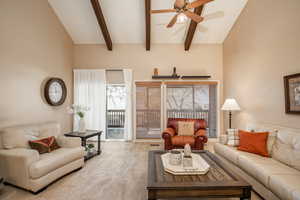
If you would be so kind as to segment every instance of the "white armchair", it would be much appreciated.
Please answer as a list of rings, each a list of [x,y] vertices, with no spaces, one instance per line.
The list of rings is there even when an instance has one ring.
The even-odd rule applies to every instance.
[[[56,123],[47,123],[31,126],[21,126],[4,129],[0,133],[0,174],[4,177],[6,182],[13,185],[29,190],[33,192],[37,192],[55,180],[68,173],[80,168],[84,165],[84,156],[85,152],[83,147],[81,147],[81,142],[79,138],[67,138],[60,134],[60,126]],[[38,151],[30,149],[27,141],[34,138],[43,138],[49,136],[56,136],[57,142],[62,147],[52,152],[40,155]]]

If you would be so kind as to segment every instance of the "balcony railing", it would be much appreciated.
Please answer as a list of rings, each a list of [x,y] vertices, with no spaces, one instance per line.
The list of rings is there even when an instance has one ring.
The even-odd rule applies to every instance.
[[[161,119],[161,111],[159,110],[137,110],[136,112],[137,118],[137,127],[153,127],[155,128],[160,127]],[[167,110],[167,117],[170,118],[185,118],[200,119],[204,119],[208,122],[209,117],[208,119],[209,111],[207,110]],[[124,127],[125,119],[125,110],[108,110],[107,113],[107,122],[108,128],[120,128]]]
[[[107,113],[107,124],[108,128],[122,128],[124,127],[125,117],[125,110],[108,110]]]

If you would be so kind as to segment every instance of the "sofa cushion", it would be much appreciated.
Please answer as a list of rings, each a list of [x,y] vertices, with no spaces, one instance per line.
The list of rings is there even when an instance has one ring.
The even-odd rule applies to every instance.
[[[65,165],[71,162],[81,158],[83,157],[85,152],[84,151],[83,147],[78,147],[76,148],[61,148],[54,151],[50,153],[41,154],[40,156],[40,160],[32,164],[29,169],[30,176],[32,179],[36,179],[45,175],[52,171]]]
[[[238,129],[229,129],[227,130],[228,138],[227,145],[237,147],[235,146],[239,146],[240,139],[239,136]]]
[[[268,154],[271,156],[272,156],[272,149],[274,144],[277,137],[278,129],[274,128],[275,127],[270,127],[266,125],[261,125],[258,127],[257,127],[253,124],[248,124],[246,128],[247,131],[254,132],[267,132],[269,133],[267,143]]]
[[[2,145],[0,145],[0,148],[10,149],[15,148],[30,148],[29,144],[28,143],[29,140],[34,140],[39,138],[43,138],[53,136],[58,136],[60,133],[60,127],[59,123],[53,122],[47,122],[45,123],[33,125],[22,125],[5,128],[0,132],[0,136],[2,141]]]
[[[300,170],[300,133],[292,132],[282,130],[280,131],[279,131],[277,135],[277,139],[273,147],[272,154],[273,158],[281,162],[297,169]]]
[[[234,163],[237,164],[238,160],[238,154],[239,156],[238,152],[235,147],[233,147],[225,145],[219,143],[215,143],[214,147],[214,151],[218,154],[222,156],[228,160],[229,160]]]
[[[291,174],[300,175],[299,171],[279,162],[271,158],[265,157],[261,157],[261,156],[249,153],[242,153],[244,154],[239,154],[238,159],[238,166],[250,175],[251,175],[264,185],[269,188],[269,183],[270,177],[276,174]]]
[[[191,144],[189,145],[193,146],[195,142],[195,138],[192,136],[175,136],[171,138],[172,144],[175,146],[184,146],[186,144]]]
[[[256,133],[255,134],[250,132],[239,130],[239,134],[240,142],[238,148],[238,150],[244,151],[257,154],[263,156],[268,157],[267,144],[268,134],[270,133],[266,132]]]
[[[194,124],[193,120],[192,122],[188,122],[180,121],[178,123],[178,136],[193,136],[194,134]]]
[[[299,196],[296,195],[299,194],[300,188],[300,174],[298,175],[285,175],[279,174],[277,175],[272,175],[270,178],[270,189],[282,199],[291,200],[295,200],[299,199]]]
[[[39,138],[44,138],[52,136],[57,136],[61,134],[60,129],[61,131],[60,126],[60,124],[55,122],[49,122],[47,123],[41,124],[38,126],[40,134],[39,133]]]
[[[203,119],[195,119],[179,118],[168,118],[167,127],[169,128],[173,128],[178,134],[178,122],[181,121],[190,122],[194,122],[194,132],[198,131],[200,129],[206,129],[207,127],[206,121]]]
[[[49,137],[37,140],[30,140],[29,143],[30,147],[33,149],[37,150],[40,154],[47,153],[48,153],[55,150],[60,148],[60,147],[57,142],[55,137],[54,136],[50,136],[52,137]]]
[[[28,142],[30,139],[37,138],[39,134],[39,133],[36,128],[37,127],[31,126],[26,127],[20,126],[16,127],[8,128],[4,129],[1,133],[2,141],[3,148],[7,149],[20,148],[30,148]]]

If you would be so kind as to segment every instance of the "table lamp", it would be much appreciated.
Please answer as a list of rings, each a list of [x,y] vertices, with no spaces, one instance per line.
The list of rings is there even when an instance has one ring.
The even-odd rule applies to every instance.
[[[231,129],[232,112],[233,111],[237,111],[241,110],[239,105],[238,104],[235,99],[231,98],[229,98],[227,99],[226,100],[221,109],[221,110],[228,111],[229,111],[229,128]]]

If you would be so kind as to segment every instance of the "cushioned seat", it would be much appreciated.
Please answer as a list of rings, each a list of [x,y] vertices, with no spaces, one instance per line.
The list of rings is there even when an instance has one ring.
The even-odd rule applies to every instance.
[[[238,163],[238,155],[239,155],[237,150],[236,149],[236,148],[225,145],[219,144],[221,143],[216,143],[214,146],[214,150],[216,153],[221,155],[232,162],[236,164]]]
[[[300,175],[299,171],[281,163],[271,158],[270,158],[248,153],[245,152],[238,155],[238,166],[249,174],[256,178],[260,182],[267,187],[269,187],[269,183],[270,177],[276,174],[283,174]]]
[[[272,175],[270,178],[270,187],[281,199],[288,200],[299,200],[300,198],[300,196],[298,196],[300,193],[300,174],[298,175],[285,175],[280,174],[276,175]]]
[[[174,118],[168,118],[167,127],[168,128],[164,130],[162,134],[162,138],[164,139],[164,149],[167,150],[171,150],[175,148],[184,148],[185,144],[189,144],[193,150],[203,150],[204,146],[204,145],[207,141],[206,130],[207,127],[206,122],[204,119],[194,119]],[[186,125],[189,127],[187,130],[184,130]]]
[[[195,140],[194,136],[175,136],[171,138],[172,144],[175,146],[184,146],[186,144],[191,144],[189,145],[194,146]]]
[[[78,148],[61,148],[54,151],[50,153],[42,154],[41,153],[39,161],[35,162],[31,165],[29,169],[29,173],[31,178],[36,179],[41,177],[56,169],[61,167],[71,162],[81,158],[84,156],[84,152],[81,147],[76,147]]]
[[[237,148],[225,145],[228,138],[227,135],[221,137],[222,144],[218,143],[214,145],[215,153],[232,167],[251,184],[254,190],[267,200],[300,200],[300,130],[282,127],[265,126],[259,127],[251,125],[247,129],[256,132],[269,132],[270,134],[267,142],[268,154],[272,157],[266,157],[242,151],[237,150]]]

